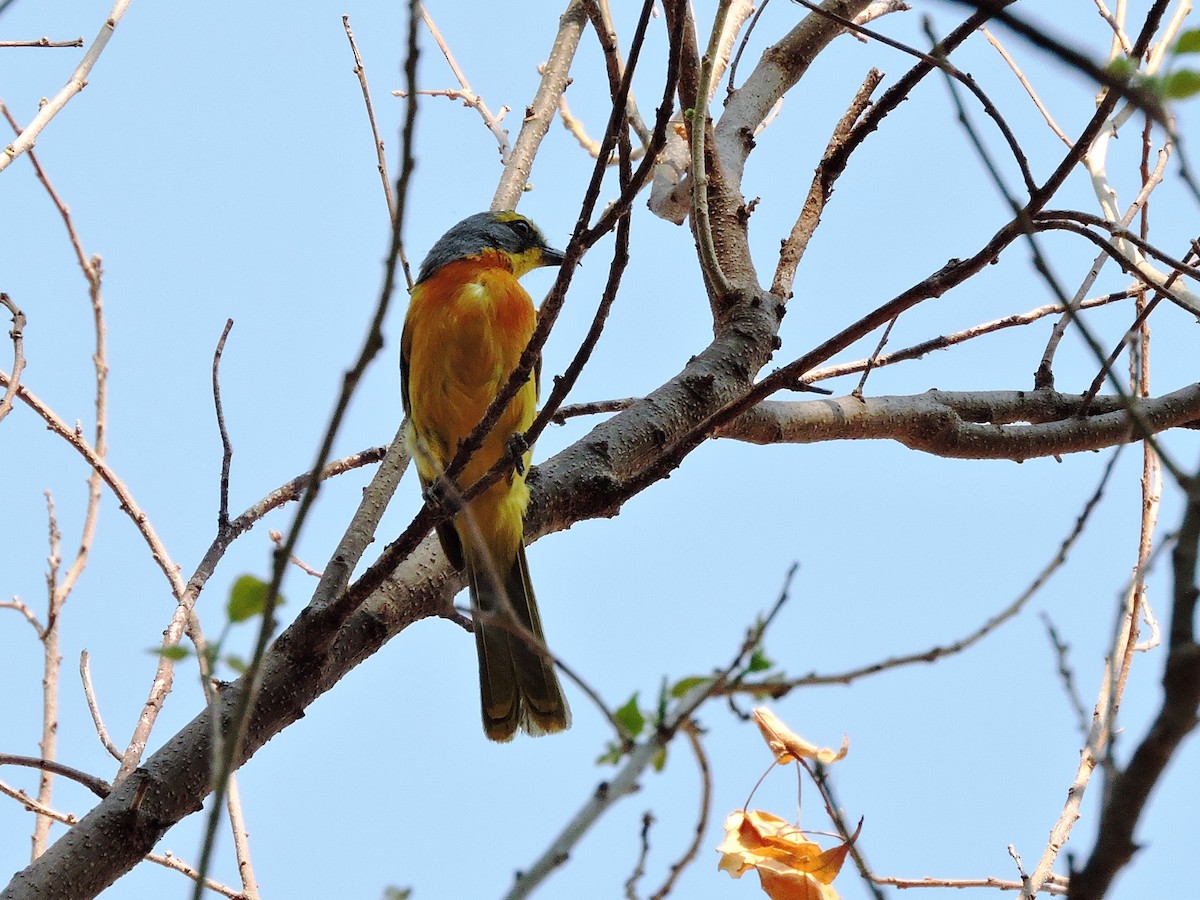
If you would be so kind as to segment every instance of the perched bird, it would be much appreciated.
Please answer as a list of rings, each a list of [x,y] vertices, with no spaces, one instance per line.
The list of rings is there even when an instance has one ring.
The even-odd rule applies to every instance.
[[[422,264],[411,294],[401,344],[402,399],[408,419],[407,444],[423,485],[428,487],[440,476],[512,374],[535,329],[537,315],[532,300],[517,280],[535,267],[561,265],[564,254],[549,247],[535,224],[513,211],[479,213],[462,220],[437,241]],[[523,519],[530,497],[524,478],[532,454],[526,448],[521,465],[464,505],[451,520],[438,527],[439,540],[452,566],[467,573],[478,655],[484,729],[489,739],[509,741],[518,728],[535,736],[569,728],[570,714],[552,663],[535,649],[529,638],[544,647],[543,631],[528,571],[523,536]],[[510,451],[512,436],[526,431],[536,415],[539,364],[508,404],[495,427],[454,480],[454,487],[464,491]]]

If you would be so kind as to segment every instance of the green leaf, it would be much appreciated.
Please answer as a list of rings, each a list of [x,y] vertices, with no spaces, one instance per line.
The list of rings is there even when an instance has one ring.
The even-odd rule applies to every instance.
[[[191,652],[190,648],[178,644],[163,647],[151,648],[148,652],[173,661],[180,661],[190,656]]]
[[[1163,96],[1169,99],[1185,99],[1200,93],[1200,72],[1192,70],[1178,70],[1168,75],[1165,79],[1163,85]]]
[[[223,661],[229,668],[241,675],[245,674],[248,667],[246,662],[239,656],[233,654],[229,654],[224,657]]]
[[[652,766],[656,772],[660,772],[665,768],[667,757],[667,748],[664,746],[656,753],[652,762]]]
[[[262,614],[265,608],[270,585],[252,575],[246,574],[238,578],[231,589],[227,609],[227,614],[230,621],[234,623],[242,622]],[[283,598],[280,594],[276,599],[276,605],[283,605]]]
[[[1125,57],[1120,57],[1115,59],[1106,66],[1106,70],[1115,77],[1125,79],[1134,75],[1137,71],[1137,67],[1132,60]]]
[[[1200,30],[1189,30],[1182,34],[1175,45],[1172,49],[1173,53],[1178,54],[1195,53],[1200,52]]]
[[[746,671],[751,673],[769,670],[775,664],[763,652],[760,648],[756,648],[752,654]]]
[[[607,746],[606,751],[596,759],[596,764],[601,765],[605,764],[612,765],[618,764],[623,755],[622,749],[617,745],[610,742]]]
[[[627,703],[614,712],[615,718],[625,729],[630,737],[638,737],[645,725],[645,718],[637,704],[639,694],[635,691]]]
[[[382,900],[410,900],[413,893],[411,888],[399,888],[394,886],[390,886],[385,889]]]
[[[670,688],[670,694],[673,698],[678,699],[682,697],[696,687],[702,684],[710,683],[711,679],[706,677],[696,676],[690,676],[679,680]]]

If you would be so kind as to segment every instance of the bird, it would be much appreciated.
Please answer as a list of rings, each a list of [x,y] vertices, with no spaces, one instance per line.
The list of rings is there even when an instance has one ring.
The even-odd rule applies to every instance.
[[[466,217],[435,242],[420,267],[411,294],[401,341],[402,403],[407,416],[406,445],[427,495],[498,393],[505,388],[535,329],[537,314],[530,296],[517,280],[536,267],[562,265],[565,254],[550,247],[538,227],[515,211],[488,211]],[[482,721],[488,739],[509,742],[518,730],[534,736],[563,731],[570,726],[570,711],[545,643],[541,621],[529,573],[524,543],[524,517],[530,500],[526,479],[532,448],[513,443],[513,437],[526,431],[536,417],[540,359],[480,447],[444,491],[464,491],[503,458],[520,452],[522,462],[436,527],[440,543],[451,566],[466,573],[479,663]]]

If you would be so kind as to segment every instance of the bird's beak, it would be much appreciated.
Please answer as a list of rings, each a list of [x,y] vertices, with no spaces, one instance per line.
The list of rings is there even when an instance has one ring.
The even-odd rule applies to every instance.
[[[565,260],[564,252],[544,246],[541,249],[541,260],[540,265],[545,266],[560,266]]]

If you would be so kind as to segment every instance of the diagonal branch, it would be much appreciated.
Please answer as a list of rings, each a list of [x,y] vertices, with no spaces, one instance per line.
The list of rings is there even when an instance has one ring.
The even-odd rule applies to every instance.
[[[37,114],[12,143],[8,145],[0,155],[0,171],[4,170],[19,156],[33,147],[38,136],[50,121],[64,108],[66,104],[86,86],[91,71],[104,49],[128,7],[130,0],[116,0],[97,36],[63,88],[41,106]]]

